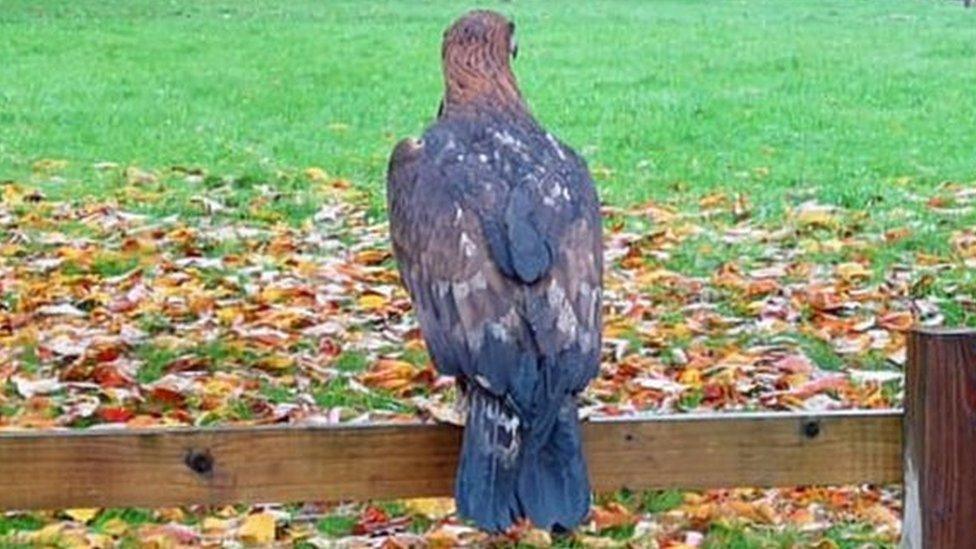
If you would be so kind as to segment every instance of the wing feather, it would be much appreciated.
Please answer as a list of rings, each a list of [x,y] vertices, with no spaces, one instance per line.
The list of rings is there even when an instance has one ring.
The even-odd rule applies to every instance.
[[[488,162],[444,162],[477,154],[477,150],[425,150],[427,146],[398,145],[391,159],[388,180],[391,232],[400,275],[411,296],[434,364],[445,374],[462,376],[498,396],[502,396],[525,415],[564,394],[579,392],[596,373],[599,361],[602,258],[598,204],[588,173],[581,163],[551,172],[536,185],[512,185],[513,177]]]

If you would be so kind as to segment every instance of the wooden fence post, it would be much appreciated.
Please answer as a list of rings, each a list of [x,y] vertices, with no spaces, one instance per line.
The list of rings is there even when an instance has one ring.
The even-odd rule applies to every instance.
[[[902,547],[913,549],[976,548],[976,329],[920,329],[909,334],[904,427],[905,507]]]

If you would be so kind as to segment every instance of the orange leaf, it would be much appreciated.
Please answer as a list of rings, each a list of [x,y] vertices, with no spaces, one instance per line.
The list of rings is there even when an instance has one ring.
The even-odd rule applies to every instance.
[[[901,331],[905,331],[911,328],[914,323],[914,319],[911,313],[907,311],[889,312],[878,319],[878,325],[888,330]]]
[[[104,421],[114,423],[123,423],[132,418],[134,414],[131,410],[121,407],[103,407],[98,410],[98,416]]]
[[[184,395],[175,390],[162,386],[158,386],[153,388],[150,394],[151,398],[154,400],[164,403],[178,406],[184,402]]]
[[[353,260],[357,263],[365,265],[378,265],[391,256],[390,252],[386,250],[376,249],[370,249],[361,251],[355,255]]]
[[[604,506],[595,506],[592,512],[592,519],[597,530],[601,531],[610,528],[624,526],[628,526],[636,523],[637,517],[622,505],[616,502],[612,502]]]
[[[103,364],[96,367],[92,373],[92,379],[103,387],[120,387],[128,384],[129,380],[122,375],[114,366]]]
[[[421,369],[406,361],[390,359],[379,359],[367,372],[362,375],[361,380],[365,385],[390,391],[399,394],[403,394],[409,391],[419,382],[430,381],[432,377],[426,369]]]

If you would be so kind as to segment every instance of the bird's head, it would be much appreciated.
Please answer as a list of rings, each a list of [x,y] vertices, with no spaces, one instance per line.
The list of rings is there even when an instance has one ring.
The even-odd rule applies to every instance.
[[[500,13],[486,10],[476,10],[467,13],[456,21],[445,31],[442,49],[442,55],[445,84],[445,96],[442,108],[449,112],[481,107],[493,109],[525,111],[525,107],[509,62],[517,56],[518,49],[515,37],[515,25]]]

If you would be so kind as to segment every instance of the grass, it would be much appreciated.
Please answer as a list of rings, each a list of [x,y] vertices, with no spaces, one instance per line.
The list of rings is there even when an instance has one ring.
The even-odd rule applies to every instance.
[[[330,515],[321,519],[317,522],[316,527],[321,533],[331,537],[339,537],[348,535],[352,533],[353,529],[357,522],[357,518],[352,516]]]
[[[136,376],[137,380],[141,383],[147,384],[152,383],[164,376],[166,367],[170,365],[178,356],[178,352],[174,350],[155,346],[150,344],[145,344],[137,350],[137,354],[142,362],[139,367]]]
[[[334,361],[334,366],[340,371],[348,373],[354,373],[364,371],[367,365],[367,357],[361,353],[349,351],[347,351],[340,354]]]
[[[42,520],[36,517],[28,515],[16,515],[8,516],[0,515],[0,536],[4,536],[12,532],[21,531],[30,531],[40,529],[45,524]]]
[[[949,179],[972,180],[976,136],[965,121],[976,119],[976,72],[968,69],[976,50],[973,15],[951,2],[897,0],[890,2],[736,0],[727,2],[674,0],[651,3],[598,1],[567,8],[543,3],[481,3],[512,15],[518,24],[521,51],[515,67],[533,110],[544,123],[588,157],[607,201],[628,203],[678,192],[703,192],[716,187],[778,193],[809,185],[831,202],[857,208],[869,205],[898,177],[923,186]],[[381,189],[387,156],[396,139],[421,132],[435,111],[440,93],[439,44],[442,29],[472,2],[411,3],[340,1],[166,2],[116,0],[72,2],[6,0],[0,18],[0,178],[40,184],[50,196],[117,196],[126,185],[120,170],[94,170],[93,163],[108,161],[162,171],[173,166],[205,168],[211,176],[190,184],[181,175],[164,184],[176,197],[155,206],[164,211],[196,212],[188,197],[213,191],[212,182],[233,176],[227,202],[242,205],[266,181],[285,193],[300,193],[309,184],[298,175],[307,166],[320,166],[369,189]],[[315,204],[287,199],[282,206],[284,218],[307,218]],[[67,160],[67,166],[38,160]]]
[[[669,511],[678,507],[684,502],[683,495],[680,491],[674,490],[652,490],[644,493],[642,500],[642,504],[645,511],[652,513],[660,513]]]
[[[350,390],[348,380],[344,378],[336,378],[315,390],[314,398],[317,404],[323,408],[331,408],[339,406],[349,407],[357,410],[364,409],[370,409],[403,412],[409,409],[403,402],[391,396],[374,392],[366,393]]]
[[[755,531],[750,528],[718,525],[713,525],[704,540],[702,545],[704,549],[788,549],[798,546],[799,536],[791,532],[775,532]]]

